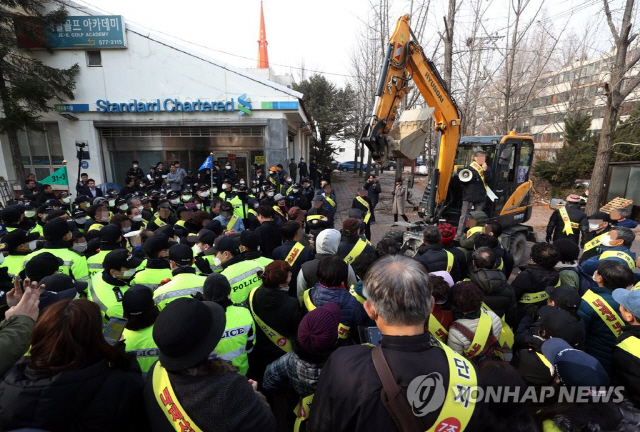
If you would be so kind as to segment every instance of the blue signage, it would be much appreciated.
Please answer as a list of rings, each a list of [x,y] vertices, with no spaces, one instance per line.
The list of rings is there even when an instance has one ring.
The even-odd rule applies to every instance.
[[[45,43],[47,47],[55,49],[95,49],[126,48],[126,43],[124,23],[123,17],[118,15],[100,15],[98,16],[68,16],[63,23],[52,28],[48,28],[44,30]]]
[[[81,168],[83,169],[87,169],[89,168],[89,164],[88,162],[83,160],[81,163]]]
[[[89,106],[89,104],[55,104],[54,107],[55,111],[60,112],[88,112],[90,111]]]

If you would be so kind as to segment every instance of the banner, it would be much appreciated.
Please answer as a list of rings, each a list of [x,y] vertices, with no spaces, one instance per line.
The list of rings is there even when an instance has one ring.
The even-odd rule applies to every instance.
[[[57,185],[69,185],[66,165],[57,170],[52,174],[39,182],[42,184]]]

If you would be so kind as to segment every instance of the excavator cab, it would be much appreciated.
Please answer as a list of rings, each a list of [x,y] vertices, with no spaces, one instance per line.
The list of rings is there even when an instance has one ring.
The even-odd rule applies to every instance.
[[[490,168],[491,176],[488,185],[498,198],[493,201],[487,199],[484,210],[490,218],[500,223],[504,228],[526,222],[531,217],[530,186],[529,176],[533,159],[533,142],[530,137],[511,134],[502,136],[488,136],[466,137],[461,138],[456,153],[450,186],[447,198],[440,213],[431,215],[427,212],[430,200],[430,187],[426,189],[418,209],[418,213],[422,218],[429,219],[445,220],[454,225],[458,224],[462,203],[462,193],[463,183],[459,176],[460,171],[471,163],[475,152],[482,151],[487,153],[487,163]]]

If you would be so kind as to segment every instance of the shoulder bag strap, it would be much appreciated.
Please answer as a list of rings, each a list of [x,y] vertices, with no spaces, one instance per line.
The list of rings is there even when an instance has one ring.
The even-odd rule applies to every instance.
[[[374,366],[383,386],[381,393],[381,398],[384,405],[387,410],[391,415],[399,430],[406,432],[411,432],[424,431],[424,426],[420,420],[414,415],[407,399],[406,393],[400,387],[397,383],[391,371],[380,346],[377,346],[372,349],[372,358]]]

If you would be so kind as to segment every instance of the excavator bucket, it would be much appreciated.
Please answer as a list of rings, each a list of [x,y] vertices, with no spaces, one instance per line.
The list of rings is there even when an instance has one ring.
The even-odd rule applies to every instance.
[[[418,109],[406,110],[402,113],[399,119],[394,126],[387,137],[387,141],[389,146],[389,153],[391,157],[398,158],[416,159],[423,151],[426,137],[429,132],[428,126],[429,120],[433,115],[434,109],[427,107]]]

